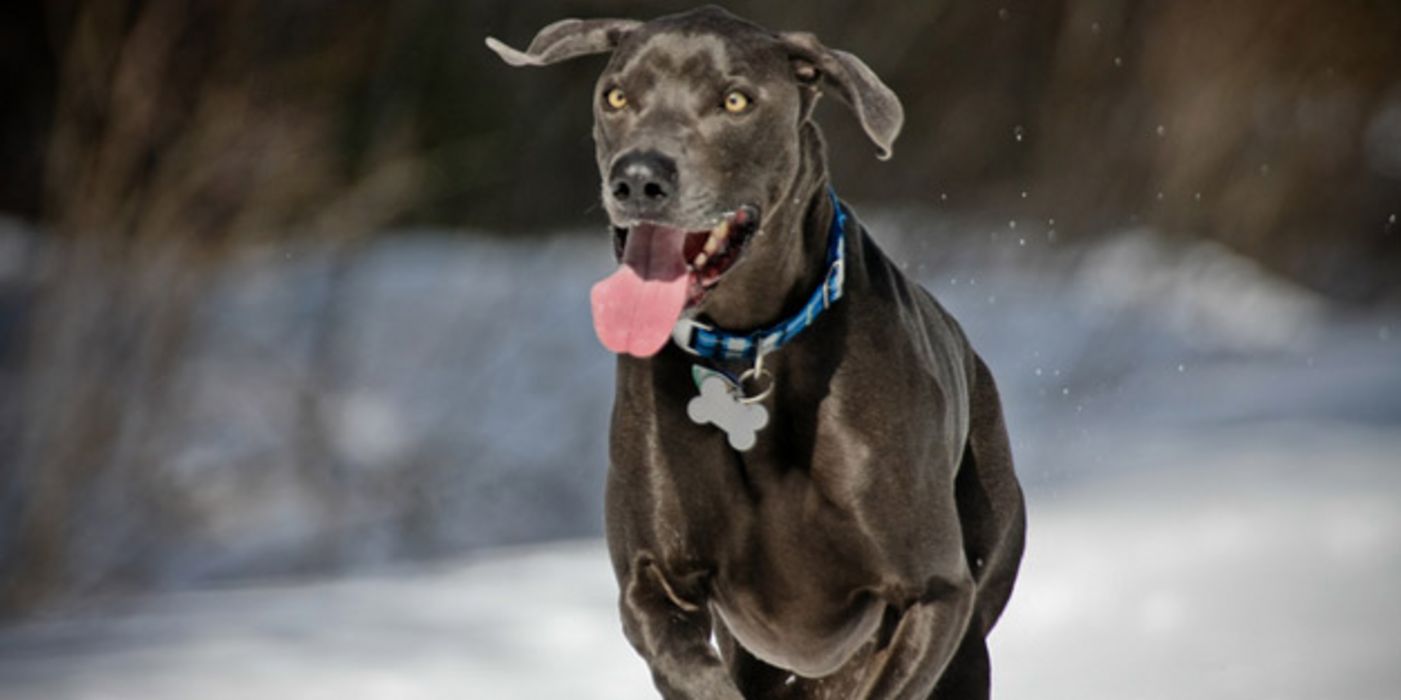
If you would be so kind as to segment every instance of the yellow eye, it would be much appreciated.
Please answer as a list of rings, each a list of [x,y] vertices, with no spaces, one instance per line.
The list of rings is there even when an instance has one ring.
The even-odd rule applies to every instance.
[[[621,89],[616,87],[607,91],[605,95],[605,101],[610,108],[616,110],[620,110],[627,106],[627,100],[626,96]]]
[[[750,105],[750,99],[744,93],[737,91],[731,91],[725,96],[724,103],[724,107],[728,112],[736,114],[746,111]]]

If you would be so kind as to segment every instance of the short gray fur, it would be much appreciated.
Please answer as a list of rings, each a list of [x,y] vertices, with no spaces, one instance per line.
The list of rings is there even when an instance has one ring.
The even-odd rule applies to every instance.
[[[605,528],[618,581],[623,628],[666,698],[988,698],[990,669],[985,640],[1012,592],[1024,545],[1025,511],[993,378],[956,323],[929,293],[903,275],[854,218],[849,222],[845,297],[792,343],[764,358],[775,388],[763,402],[771,418],[752,449],[738,453],[719,429],[690,421],[686,405],[697,394],[689,367],[697,360],[670,344],[652,358],[619,357],[612,425]],[[850,106],[882,157],[888,157],[904,118],[898,99],[859,58],[824,46],[808,33],[773,33],[712,6],[643,23],[631,20],[567,20],[548,26],[523,53],[490,39],[487,44],[511,65],[543,65],[587,54],[610,54],[596,93],[594,135],[606,209],[615,227],[633,224],[640,214],[610,195],[608,183],[620,158],[637,153],[659,154],[675,165],[673,196],[647,217],[678,228],[706,229],[724,213],[750,203],[762,211],[762,224],[740,260],[694,310],[702,320],[735,331],[768,325],[799,308],[821,279],[832,212],[822,136],[810,117],[819,95],[827,89]],[[740,116],[718,107],[727,91],[738,88],[753,96],[752,108]],[[628,109],[608,109],[603,95],[615,85],[628,94]]]

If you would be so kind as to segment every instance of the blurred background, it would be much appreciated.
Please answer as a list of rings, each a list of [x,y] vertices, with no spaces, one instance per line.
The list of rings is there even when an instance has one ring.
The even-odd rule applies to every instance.
[[[15,0],[0,7],[0,694],[7,698],[212,697],[254,689],[269,697],[650,697],[645,673],[620,640],[599,536],[613,361],[592,337],[586,290],[610,268],[588,121],[597,56],[539,70],[508,69],[481,45],[486,34],[523,47],[541,26],[565,16],[655,17],[691,4],[613,0],[502,2],[323,0],[141,1]],[[864,58],[902,97],[908,118],[891,162],[881,162],[840,104],[821,106],[834,183],[891,254],[955,313],[1000,380],[1033,519],[1023,587],[994,639],[1007,697],[1386,697],[1401,679],[1385,655],[1401,642],[1401,452],[1401,4],[1388,0],[943,0],[880,4],[818,0],[795,5],[731,1],[728,8],[773,29],[804,29]],[[232,667],[257,670],[237,689],[210,689]]]

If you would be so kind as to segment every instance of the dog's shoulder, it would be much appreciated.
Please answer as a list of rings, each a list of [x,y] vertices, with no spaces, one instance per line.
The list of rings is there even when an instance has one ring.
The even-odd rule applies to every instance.
[[[900,325],[910,325],[917,335],[936,336],[925,339],[933,346],[948,346],[941,349],[963,355],[970,345],[961,326],[953,315],[929,290],[907,274],[882,248],[863,223],[857,222],[855,232],[860,248],[860,257],[864,275],[869,282],[869,292]]]

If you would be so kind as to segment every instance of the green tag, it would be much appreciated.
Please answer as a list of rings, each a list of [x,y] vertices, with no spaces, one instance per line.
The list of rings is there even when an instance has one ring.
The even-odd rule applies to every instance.
[[[720,372],[703,367],[699,365],[692,365],[691,372],[694,383],[698,391],[706,378],[713,376],[721,377],[730,387],[735,388],[734,382],[730,380],[728,376]]]

